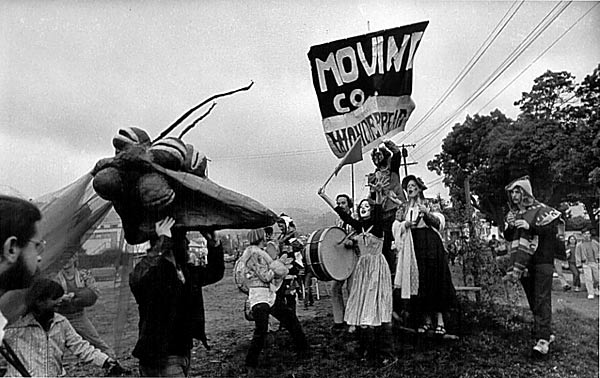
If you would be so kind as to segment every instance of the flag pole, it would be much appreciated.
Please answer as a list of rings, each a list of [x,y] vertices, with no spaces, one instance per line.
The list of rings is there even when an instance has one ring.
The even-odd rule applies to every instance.
[[[351,184],[352,192],[352,203],[355,203],[355,191],[354,174],[354,163],[352,163],[351,166],[351,176],[352,186]]]

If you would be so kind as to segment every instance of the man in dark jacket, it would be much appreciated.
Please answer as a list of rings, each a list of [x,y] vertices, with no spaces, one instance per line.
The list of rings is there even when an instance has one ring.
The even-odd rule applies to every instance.
[[[176,221],[168,217],[156,224],[157,239],[153,240],[152,247],[144,258],[136,266],[130,277],[130,286],[139,308],[139,337],[132,354],[139,359],[140,376],[189,376],[190,354],[193,344],[193,338],[198,339],[208,348],[205,330],[202,287],[217,282],[223,277],[224,272],[223,249],[212,233],[204,233],[208,247],[207,266],[196,266],[189,262],[188,243],[185,231],[174,229],[171,237],[171,228]]]

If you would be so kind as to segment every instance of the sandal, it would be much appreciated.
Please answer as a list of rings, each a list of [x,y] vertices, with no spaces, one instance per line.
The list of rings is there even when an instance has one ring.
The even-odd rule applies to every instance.
[[[427,323],[419,327],[417,330],[418,333],[425,333],[431,330],[431,324],[427,324]]]
[[[446,331],[443,325],[438,325],[435,329],[435,331],[434,331],[436,335],[445,335],[446,333]]]

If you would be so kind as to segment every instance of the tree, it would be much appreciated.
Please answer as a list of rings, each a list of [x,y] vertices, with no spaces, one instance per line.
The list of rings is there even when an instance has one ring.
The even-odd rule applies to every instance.
[[[566,71],[554,72],[548,71],[534,80],[534,84],[530,92],[523,92],[521,100],[516,101],[514,104],[520,107],[522,112],[520,117],[531,117],[539,119],[563,119],[567,117],[576,96],[575,91],[574,76]]]
[[[510,129],[513,122],[497,109],[488,116],[475,115],[467,118],[463,124],[456,124],[444,140],[442,147],[442,152],[427,164],[428,169],[444,175],[444,184],[449,187],[454,209],[465,209],[464,180],[469,178],[471,191],[474,195],[471,202],[478,209],[489,219],[496,224],[501,224],[504,214],[504,205],[507,201],[503,191],[509,175],[506,157],[509,151],[509,143],[515,133]],[[504,143],[494,143],[494,141],[504,141]]]
[[[514,179],[526,174],[530,176],[536,199],[558,208],[562,201],[583,201],[589,214],[593,214],[600,185],[600,131],[599,109],[600,89],[600,65],[577,86],[573,84],[574,77],[568,72],[546,72],[535,80],[531,91],[523,94],[522,99],[514,103],[521,106],[522,112],[516,121],[510,120],[497,109],[488,116],[468,116],[462,124],[457,124],[442,142],[442,152],[428,162],[428,169],[445,175],[444,182],[449,189],[453,203],[464,203],[464,180],[468,178],[473,195],[477,198],[473,203],[486,217],[502,229],[507,197],[504,191],[505,185]]]

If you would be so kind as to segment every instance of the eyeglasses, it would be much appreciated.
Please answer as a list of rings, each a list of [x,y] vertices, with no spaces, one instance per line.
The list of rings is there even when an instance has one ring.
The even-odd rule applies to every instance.
[[[29,241],[27,242],[34,244],[34,246],[38,252],[39,253],[43,252],[45,248],[46,244],[46,241],[44,240],[29,239]]]

